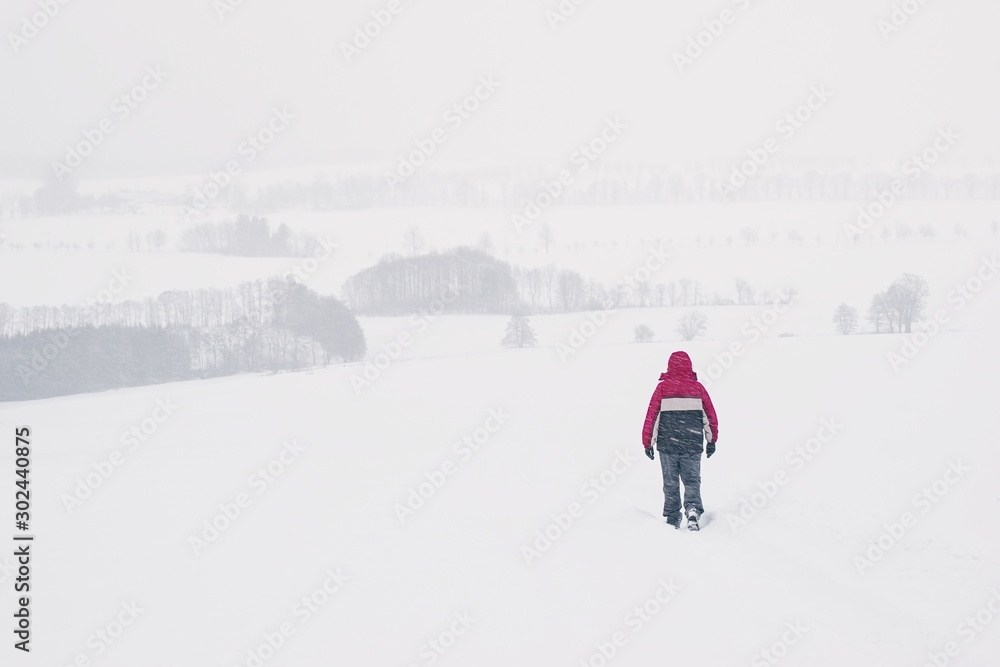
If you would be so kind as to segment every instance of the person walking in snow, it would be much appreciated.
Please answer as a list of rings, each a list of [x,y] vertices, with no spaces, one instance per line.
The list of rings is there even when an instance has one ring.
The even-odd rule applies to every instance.
[[[662,374],[650,400],[643,427],[642,440],[646,455],[653,461],[655,449],[659,450],[663,479],[664,503],[663,515],[669,524],[679,529],[682,509],[679,485],[679,479],[684,485],[683,509],[690,530],[699,530],[698,520],[704,511],[700,491],[700,473],[703,442],[707,440],[707,454],[709,458],[714,454],[718,437],[718,420],[712,401],[705,387],[698,381],[688,354],[677,350],[669,359],[667,372]]]

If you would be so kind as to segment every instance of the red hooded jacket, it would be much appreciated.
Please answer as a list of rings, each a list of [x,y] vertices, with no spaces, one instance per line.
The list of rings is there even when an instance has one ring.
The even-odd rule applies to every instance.
[[[665,437],[670,442],[688,448],[696,445],[700,452],[702,445],[702,433],[708,442],[716,442],[718,438],[718,420],[712,401],[705,387],[698,381],[688,354],[682,351],[673,352],[669,360],[667,372],[660,375],[659,382],[651,397],[644,422],[642,440],[644,447],[649,448],[657,444],[657,439]],[[662,442],[659,449],[673,449]]]

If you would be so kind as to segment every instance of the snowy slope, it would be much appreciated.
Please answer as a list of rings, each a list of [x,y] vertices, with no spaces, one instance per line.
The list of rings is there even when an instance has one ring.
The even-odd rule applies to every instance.
[[[640,455],[639,432],[647,399],[674,343],[630,344],[612,340],[588,346],[564,364],[551,347],[499,351],[488,318],[468,318],[467,336],[479,341],[480,353],[398,360],[359,394],[350,385],[361,365],[273,376],[242,376],[0,406],[0,425],[35,425],[37,651],[23,664],[68,665],[81,653],[98,665],[254,665],[250,650],[266,665],[417,665],[604,664],[601,651],[615,654],[606,664],[769,665],[759,652],[768,648],[790,665],[917,665],[955,640],[964,665],[991,665],[1000,650],[998,628],[987,624],[967,642],[958,625],[985,606],[1000,580],[995,437],[1000,425],[988,382],[1000,369],[992,337],[969,330],[941,333],[897,374],[885,358],[903,342],[898,335],[761,339],[711,386],[722,424],[718,454],[703,465],[703,495],[714,520],[699,534],[671,530],[656,518],[662,505],[659,465]],[[117,447],[125,460],[81,505],[68,512],[64,498]],[[859,571],[856,559],[908,510],[916,520],[876,563]],[[250,500],[230,526],[196,553],[189,541],[243,492]],[[119,442],[123,431],[154,415],[158,398],[177,407],[133,453]],[[107,650],[96,634],[133,600],[144,610]],[[913,496],[943,478],[953,462],[968,468],[925,513]],[[781,471],[786,482],[741,526],[729,518]],[[399,518],[412,489],[442,475],[445,480],[413,514]],[[836,432],[808,462],[788,453],[823,432],[824,419]],[[271,484],[252,476],[294,438],[303,451],[272,467]],[[708,340],[686,346],[702,374],[720,345]],[[484,438],[491,411],[505,423]],[[466,437],[484,442],[478,452],[457,443]],[[995,300],[978,304],[979,314],[994,310]],[[536,530],[556,537],[547,546]],[[12,463],[5,447],[0,466]]]

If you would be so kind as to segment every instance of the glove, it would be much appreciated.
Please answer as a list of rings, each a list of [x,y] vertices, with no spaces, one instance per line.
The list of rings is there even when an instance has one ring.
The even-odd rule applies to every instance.
[[[651,460],[654,460],[654,449],[651,447],[646,447],[645,449],[645,453],[647,457]]]
[[[709,458],[715,453],[716,449],[716,442],[708,442],[706,449],[707,454],[707,458]]]

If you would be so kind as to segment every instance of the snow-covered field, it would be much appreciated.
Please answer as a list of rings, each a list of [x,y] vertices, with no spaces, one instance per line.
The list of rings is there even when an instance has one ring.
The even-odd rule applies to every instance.
[[[0,403],[0,596],[5,637],[0,667],[734,667],[996,667],[1000,662],[1000,390],[1000,130],[997,85],[999,3],[909,0],[660,2],[509,1],[319,2],[17,0],[5,3],[11,57],[0,60],[6,134],[0,146],[0,374],[0,399],[116,386],[113,390]],[[660,464],[642,451],[642,424],[657,381],[675,350],[687,351],[719,414],[718,452],[702,463],[703,526],[699,533],[666,525]],[[180,331],[37,331],[78,322],[199,328]],[[415,299],[458,289],[461,309]],[[329,295],[351,307],[367,341],[362,355],[355,327]],[[261,257],[187,252],[192,248],[297,255]],[[267,282],[265,291],[239,285],[286,276],[308,289]],[[535,334],[524,348],[504,347],[528,329]]]
[[[407,225],[419,224],[429,248],[476,242],[489,231],[498,257],[529,267],[553,263],[610,284],[634,272],[664,240],[672,257],[650,282],[698,279],[706,292],[732,293],[734,279],[746,278],[760,293],[796,288],[790,306],[704,307],[709,329],[699,342],[681,343],[675,325],[690,308],[650,308],[531,317],[539,344],[519,351],[500,347],[506,316],[360,317],[370,350],[364,363],[274,375],[248,375],[0,405],[0,428],[33,427],[36,665],[153,665],[648,665],[670,660],[689,665],[922,665],[943,655],[959,665],[992,665],[1000,649],[1000,558],[996,392],[989,389],[1000,368],[994,333],[999,326],[990,205],[930,207],[921,214],[939,221],[936,240],[849,245],[836,235],[844,216],[833,207],[782,204],[765,216],[751,204],[700,215],[712,233],[696,231],[684,209],[578,210],[590,223],[577,230],[569,210],[552,210],[557,243],[546,254],[533,234],[511,237],[503,211],[475,212],[476,225],[461,226],[470,212],[413,210],[404,215],[349,213],[328,231],[342,248],[306,278],[313,290],[337,294],[344,278],[397,247]],[[72,303],[92,298],[118,270],[131,276],[119,299],[148,297],[169,289],[223,286],[289,271],[301,260],[235,258],[168,252],[48,248],[48,237],[85,245],[94,220],[78,228],[53,219],[2,227],[24,249],[0,251],[0,301],[21,305]],[[719,454],[703,464],[703,498],[711,519],[700,534],[674,531],[663,524],[660,466],[641,455],[639,431],[649,395],[672,350],[688,349],[720,412]],[[925,320],[943,312],[942,325],[910,335],[833,335],[832,309],[843,300],[864,312],[872,295],[906,270],[925,276],[931,288]],[[827,217],[823,235],[792,245],[786,235],[809,212]],[[726,243],[744,216],[758,221],[759,244]],[[293,228],[322,233],[320,216],[300,215]],[[966,222],[970,239],[950,238],[945,220]],[[128,220],[109,220],[102,239],[130,230]],[[15,562],[0,556],[1,585],[11,585]],[[654,329],[653,343],[632,342],[640,322]],[[3,449],[0,465],[14,464],[11,450]]]
[[[131,389],[0,406],[2,427],[34,426],[36,638],[32,664],[159,665],[374,665],[649,664],[724,665],[782,663],[792,665],[922,665],[954,641],[954,664],[991,666],[1000,650],[1000,620],[993,622],[1000,599],[996,434],[1000,428],[990,381],[1000,370],[994,345],[996,291],[967,306],[968,325],[933,337],[897,373],[885,357],[905,341],[901,336],[760,338],[710,383],[722,426],[717,455],[703,463],[703,496],[712,520],[698,535],[662,525],[659,463],[642,457],[639,436],[646,401],[676,342],[628,343],[634,310],[621,313],[566,363],[553,348],[575,319],[535,318],[542,344],[535,349],[499,350],[499,318],[444,318],[429,324],[423,349],[414,344],[358,392],[352,383],[363,364],[271,376],[245,376]],[[392,334],[409,326],[406,320],[364,320],[373,359]],[[704,380],[727,341],[686,344]],[[143,440],[121,439],[132,426],[143,432]],[[14,559],[0,558],[8,586]],[[3,448],[2,465],[12,464],[10,448]]]
[[[843,225],[854,223],[861,202],[797,202],[637,207],[554,207],[539,220],[551,227],[554,241],[547,253],[535,227],[518,232],[503,209],[409,209],[326,213],[282,212],[267,216],[273,224],[287,223],[295,231],[308,232],[338,246],[331,259],[310,265],[302,258],[245,258],[193,253],[124,251],[128,234],[165,229],[171,244],[180,236],[184,221],[169,212],[143,216],[77,216],[0,222],[7,244],[22,244],[19,252],[0,246],[0,300],[17,306],[79,304],[97,298],[117,274],[129,277],[123,290],[113,295],[114,300],[141,299],[173,289],[234,286],[242,281],[294,273],[314,291],[338,295],[345,280],[389,252],[408,254],[402,243],[407,228],[418,227],[427,250],[446,250],[461,244],[478,245],[487,234],[497,258],[528,268],[553,264],[560,269],[572,269],[611,288],[626,276],[631,276],[660,248],[670,253],[666,266],[649,276],[651,285],[688,279],[698,281],[706,298],[716,293],[735,299],[734,280],[746,279],[759,297],[775,298],[779,290],[795,289],[801,302],[808,304],[808,330],[829,332],[831,311],[843,301],[865,312],[872,296],[904,272],[918,273],[930,283],[931,301],[943,302],[954,287],[974,274],[983,259],[1000,251],[1000,240],[989,228],[1000,212],[993,202],[900,202],[855,245],[850,244]],[[883,242],[880,231],[887,226],[893,233],[898,223],[908,224],[915,235],[908,240]],[[749,226],[759,234],[757,243],[746,246],[739,232]],[[927,224],[935,230],[934,240],[923,240],[916,231]],[[952,233],[954,224],[962,224],[969,236],[960,240]],[[59,243],[77,243],[83,250],[49,249]],[[794,231],[802,235],[801,246],[787,237]],[[91,251],[86,243],[99,240]]]

